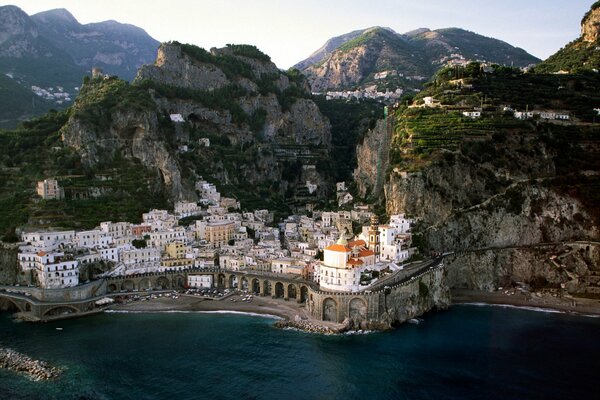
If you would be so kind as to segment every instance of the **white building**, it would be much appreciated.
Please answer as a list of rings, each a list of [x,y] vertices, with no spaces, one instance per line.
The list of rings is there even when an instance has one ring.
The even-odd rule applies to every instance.
[[[129,267],[138,265],[142,266],[153,267],[159,267],[161,259],[161,254],[159,249],[155,248],[142,248],[140,249],[133,249],[123,250],[121,253],[121,262]]]
[[[354,292],[361,290],[360,280],[361,274],[367,266],[375,264],[375,253],[366,248],[366,243],[363,241],[348,242],[342,234],[336,244],[328,246],[324,251],[324,260],[319,267],[318,280],[321,288],[329,290]]]
[[[78,261],[71,258],[60,252],[52,252],[48,253],[44,251],[40,251],[34,254],[19,254],[19,258],[22,264],[27,263],[27,269],[33,269],[37,275],[37,279],[41,288],[48,289],[57,289],[75,286],[79,283],[79,276]]]
[[[175,202],[174,212],[181,218],[182,218],[200,214],[200,209],[195,202]]]
[[[188,275],[188,286],[192,287],[193,288],[211,288],[213,284],[213,276],[211,275]]]
[[[108,235],[105,231],[101,230],[91,230],[87,231],[82,231],[75,234],[74,242],[76,246],[85,248],[108,247],[112,242],[112,237]]]
[[[101,230],[110,236],[115,239],[120,238],[127,237],[132,235],[132,224],[129,222],[114,222],[109,221],[103,222],[100,225]]]
[[[30,244],[39,250],[50,251],[62,247],[68,246],[72,244],[75,236],[75,231],[40,231],[36,232],[23,233],[21,236],[23,242]]]

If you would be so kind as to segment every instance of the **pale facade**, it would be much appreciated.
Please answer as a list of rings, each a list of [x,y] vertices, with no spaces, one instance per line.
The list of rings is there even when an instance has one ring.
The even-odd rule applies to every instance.
[[[361,274],[367,267],[374,264],[375,260],[375,253],[368,249],[364,241],[358,241],[348,242],[342,234],[336,244],[328,246],[324,251],[324,260],[320,265],[318,269],[318,281],[322,289],[340,291],[346,291],[353,292],[361,290],[360,282]]]
[[[59,185],[56,179],[45,179],[45,180],[37,182],[37,194],[42,198],[48,200],[54,199],[59,200],[64,198],[64,191]]]
[[[193,288],[211,288],[213,284],[213,276],[211,275],[188,275],[188,286],[192,287]]]

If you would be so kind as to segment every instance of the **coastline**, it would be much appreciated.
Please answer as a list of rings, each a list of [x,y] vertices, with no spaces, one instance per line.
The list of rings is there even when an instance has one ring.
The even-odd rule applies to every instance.
[[[165,297],[143,301],[137,301],[124,304],[116,304],[107,308],[104,312],[115,313],[177,313],[194,312],[212,314],[238,314],[258,316],[277,320],[274,325],[281,328],[291,327],[310,332],[331,333],[341,333],[346,329],[345,325],[341,324],[316,320],[309,314],[304,305],[292,300],[274,299],[267,297],[254,296],[251,302],[242,302],[241,298],[246,295],[237,293],[219,300],[213,300],[195,296],[181,295],[176,299]]]
[[[585,316],[600,317],[600,300],[592,299],[568,297],[561,297],[546,293],[524,293],[517,290],[511,290],[491,292],[471,290],[460,290],[451,290],[452,300],[452,304],[479,305],[486,305],[510,307],[524,309],[532,311],[555,312]]]

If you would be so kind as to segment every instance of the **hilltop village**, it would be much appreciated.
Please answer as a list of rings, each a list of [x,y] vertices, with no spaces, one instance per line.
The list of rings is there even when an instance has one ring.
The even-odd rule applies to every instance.
[[[97,277],[103,278],[172,271],[197,271],[188,273],[184,288],[209,288],[217,286],[212,274],[202,274],[203,270],[245,271],[295,277],[314,282],[325,290],[352,292],[365,290],[386,275],[402,269],[402,264],[415,254],[410,234],[411,220],[402,215],[392,215],[388,224],[382,225],[367,205],[355,205],[346,211],[320,211],[312,210],[305,215],[292,215],[280,222],[273,221],[273,214],[266,209],[240,213],[240,203],[234,199],[221,196],[214,184],[199,179],[195,187],[200,197],[200,202],[177,202],[173,211],[155,209],[143,214],[142,223],[136,224],[125,221],[105,221],[93,230],[80,231],[70,230],[66,231],[52,230],[20,233],[22,241],[18,255],[19,267],[34,285],[44,289],[64,289],[82,284],[82,268],[100,267],[105,271]],[[38,182],[38,195],[46,199],[61,198],[64,194],[55,179]],[[337,185],[340,204],[346,202],[349,194],[341,181]]]

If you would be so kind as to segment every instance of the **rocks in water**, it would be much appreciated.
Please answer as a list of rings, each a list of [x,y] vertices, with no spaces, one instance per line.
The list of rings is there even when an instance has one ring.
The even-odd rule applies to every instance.
[[[296,329],[307,332],[312,333],[316,333],[329,335],[340,334],[347,330],[345,326],[339,328],[335,328],[311,322],[307,320],[303,320],[297,317],[293,320],[280,320],[275,323],[275,327],[283,329]]]
[[[44,381],[56,378],[62,373],[62,369],[57,367],[52,366],[46,362],[38,360],[35,360],[25,355],[8,348],[0,348],[0,368],[4,368],[12,371],[26,375],[31,381]]]

